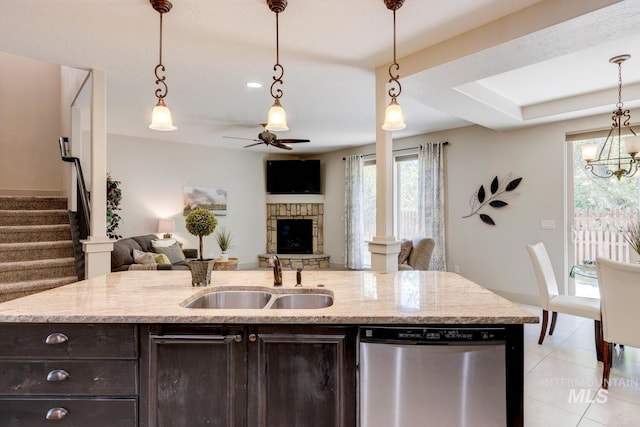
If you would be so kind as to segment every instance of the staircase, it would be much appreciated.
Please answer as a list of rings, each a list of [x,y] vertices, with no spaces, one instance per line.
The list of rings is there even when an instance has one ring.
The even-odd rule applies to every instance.
[[[77,281],[76,270],[66,198],[42,196],[0,196],[0,302],[6,301]]]

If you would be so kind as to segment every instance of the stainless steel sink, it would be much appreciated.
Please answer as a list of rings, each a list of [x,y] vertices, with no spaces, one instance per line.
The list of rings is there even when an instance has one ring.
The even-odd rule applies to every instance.
[[[189,308],[204,308],[227,309],[260,309],[264,308],[271,298],[272,294],[264,291],[248,290],[231,290],[229,291],[215,291],[201,296],[184,307]]]
[[[315,294],[301,293],[299,294],[287,294],[278,296],[269,307],[272,309],[315,309],[328,307],[333,304],[333,297],[325,294]]]

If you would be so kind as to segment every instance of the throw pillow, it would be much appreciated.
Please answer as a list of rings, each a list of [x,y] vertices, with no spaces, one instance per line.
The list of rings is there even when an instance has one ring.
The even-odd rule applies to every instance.
[[[159,264],[166,264],[170,265],[171,263],[167,255],[160,253],[154,253],[153,255],[156,263]]]
[[[160,239],[152,240],[151,243],[153,248],[160,247],[168,247],[178,242],[175,238],[170,238],[168,239]]]
[[[159,246],[161,247],[154,246],[153,249],[155,253],[163,254],[167,256],[172,265],[173,264],[186,261],[184,254],[179,244],[176,242],[170,246],[165,247]]]
[[[398,263],[401,264],[408,260],[410,254],[413,247],[412,242],[411,240],[404,240],[401,242],[400,251],[398,257]]]
[[[135,263],[138,264],[156,264],[155,258],[154,258],[153,254],[144,252],[137,249],[133,249],[133,258]]]

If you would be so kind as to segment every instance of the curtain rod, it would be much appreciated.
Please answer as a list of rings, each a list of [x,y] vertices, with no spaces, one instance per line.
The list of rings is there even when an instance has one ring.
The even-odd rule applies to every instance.
[[[421,148],[421,145],[418,146],[394,150],[392,150],[392,153],[404,151],[408,150],[412,150],[416,149]],[[370,153],[372,154],[361,155],[361,157],[366,157],[375,156],[375,153]],[[449,142],[448,141],[444,141],[442,144],[445,146],[449,144]],[[346,160],[345,156],[341,159]]]

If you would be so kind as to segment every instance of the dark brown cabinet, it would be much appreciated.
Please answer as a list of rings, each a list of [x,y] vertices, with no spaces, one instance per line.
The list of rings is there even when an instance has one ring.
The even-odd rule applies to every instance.
[[[148,427],[215,426],[256,427],[306,426],[310,427],[355,426],[356,402],[355,373],[355,328],[342,327],[288,326],[231,326],[207,327],[170,325],[162,325],[148,328],[148,340],[143,345],[143,380],[148,386],[143,386],[142,405],[149,408],[149,413],[141,416],[141,426]]]
[[[250,342],[248,347],[249,363],[249,425],[259,427],[297,426],[314,427],[350,427],[355,425],[356,401],[355,372],[355,330],[345,327],[264,326],[252,329],[256,331],[248,336],[254,338],[255,342]]]
[[[5,343],[0,349],[0,426],[41,426],[50,421],[62,427],[135,427],[138,422],[138,344],[137,327],[133,325],[3,324],[0,328],[0,333]]]

